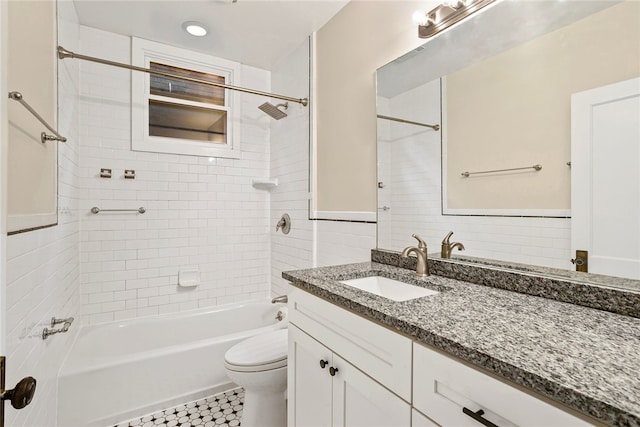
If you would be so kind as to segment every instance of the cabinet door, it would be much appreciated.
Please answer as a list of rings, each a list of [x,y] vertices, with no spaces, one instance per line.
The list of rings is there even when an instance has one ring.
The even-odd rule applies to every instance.
[[[439,425],[435,423],[431,420],[416,410],[412,408],[412,420],[411,427],[439,427]]]
[[[288,427],[326,427],[331,425],[331,412],[332,378],[328,372],[332,362],[331,351],[292,324],[289,325],[288,372]],[[325,368],[321,367],[320,360],[327,362]]]
[[[338,356],[334,354],[332,366],[337,371],[333,377],[333,427],[409,427],[411,410],[410,405],[384,387]]]

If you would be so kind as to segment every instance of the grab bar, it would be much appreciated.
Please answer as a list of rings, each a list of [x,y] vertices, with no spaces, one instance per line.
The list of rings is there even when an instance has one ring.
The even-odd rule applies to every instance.
[[[144,207],[140,207],[136,209],[101,209],[97,207],[92,207],[90,211],[91,213],[96,214],[100,213],[101,212],[137,212],[141,214],[143,214],[147,211]]]
[[[50,131],[55,135],[49,135],[44,132],[41,133],[41,141],[43,144],[48,141],[56,141],[65,142],[68,140],[62,136],[41,117],[23,98],[23,96],[20,92],[14,91],[13,92],[9,92],[8,97],[13,100],[17,101],[21,104],[37,119]]]
[[[542,169],[542,165],[538,164],[535,165],[526,167],[513,168],[496,170],[483,171],[473,172],[464,172],[460,174],[464,177],[468,177],[473,174],[480,174],[493,173],[502,172],[513,171],[531,169],[535,169],[535,171],[539,171]]]

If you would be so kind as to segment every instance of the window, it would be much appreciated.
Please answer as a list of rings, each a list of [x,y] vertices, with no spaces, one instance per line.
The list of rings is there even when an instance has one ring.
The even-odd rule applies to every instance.
[[[239,116],[238,108],[234,98],[238,94],[223,88],[171,77],[133,72],[132,77],[132,150],[216,157],[239,158],[239,136],[233,118]],[[148,41],[133,38],[133,61],[135,65],[161,72],[209,82],[238,85],[239,65],[233,62]]]

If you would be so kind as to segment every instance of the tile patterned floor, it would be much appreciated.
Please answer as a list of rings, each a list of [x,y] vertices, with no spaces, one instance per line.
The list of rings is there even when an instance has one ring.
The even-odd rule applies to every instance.
[[[235,427],[240,426],[240,420],[242,415],[245,392],[241,387],[233,390],[161,411],[139,418],[121,423],[114,427],[196,427]]]

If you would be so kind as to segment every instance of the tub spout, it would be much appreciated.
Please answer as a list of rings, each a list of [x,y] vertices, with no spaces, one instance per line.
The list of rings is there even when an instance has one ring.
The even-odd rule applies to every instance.
[[[288,303],[288,296],[286,295],[282,295],[276,297],[271,300],[271,303]]]

